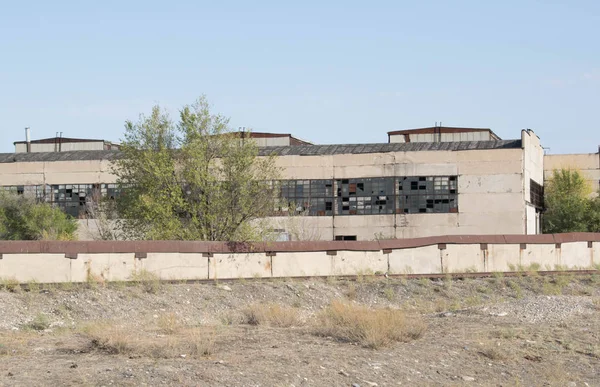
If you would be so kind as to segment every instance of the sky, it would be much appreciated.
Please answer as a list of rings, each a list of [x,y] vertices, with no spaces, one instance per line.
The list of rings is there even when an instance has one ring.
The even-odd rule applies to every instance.
[[[229,117],[232,129],[243,126],[258,131],[288,133],[319,144],[387,142],[387,131],[431,126],[440,121],[444,126],[489,127],[503,139],[520,138],[520,129],[533,129],[550,153],[596,153],[600,144],[600,1],[479,1],[252,1],[101,1],[0,1],[0,152],[14,152],[13,142],[24,140],[24,127],[30,127],[33,139],[51,137],[61,131],[64,137],[98,138],[118,142],[122,137],[125,120],[136,120],[158,103],[176,120],[180,108],[205,94],[215,112]]]

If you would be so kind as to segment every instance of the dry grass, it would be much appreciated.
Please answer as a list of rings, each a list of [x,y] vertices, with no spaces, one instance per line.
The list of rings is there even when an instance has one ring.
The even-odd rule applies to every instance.
[[[214,328],[198,327],[181,327],[169,335],[153,334],[113,323],[104,322],[91,324],[82,328],[82,332],[91,340],[91,347],[111,354],[121,354],[159,359],[164,358],[187,357],[196,357],[208,356],[214,353],[216,337],[216,332]]]
[[[478,353],[483,356],[490,360],[497,361],[507,360],[508,356],[506,352],[501,349],[497,344],[491,343],[485,343],[480,345]]]
[[[396,342],[404,342],[420,338],[426,328],[425,323],[417,317],[409,317],[402,311],[394,309],[373,309],[340,301],[334,301],[318,315],[314,327],[314,334],[331,337],[341,341],[358,343],[367,348],[380,348]]]
[[[177,317],[174,313],[166,313],[168,314],[163,314],[158,317],[157,324],[160,332],[166,334],[174,334],[182,328],[179,321]]]
[[[599,311],[600,311],[600,297],[596,297],[592,299],[592,304],[594,308],[595,309]]]
[[[39,336],[37,333],[30,330],[8,331],[0,330],[0,357],[4,356],[21,355],[29,351],[28,344]]]
[[[5,278],[0,281],[0,286],[7,291],[15,293],[20,291],[21,289],[19,281],[14,278]]]
[[[289,327],[302,325],[299,310],[291,307],[274,304],[254,304],[243,310],[243,322],[252,325],[268,325],[276,327]]]
[[[161,286],[160,277],[154,273],[144,269],[134,272],[131,276],[131,280],[136,283],[137,283],[142,287],[144,291],[151,294],[155,294],[159,291]]]
[[[356,299],[357,293],[356,286],[354,282],[347,282],[347,287],[345,291],[344,290],[344,294],[348,299],[352,300],[354,300]]]

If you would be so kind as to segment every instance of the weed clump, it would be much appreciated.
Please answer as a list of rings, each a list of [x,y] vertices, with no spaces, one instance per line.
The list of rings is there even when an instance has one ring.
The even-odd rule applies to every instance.
[[[133,282],[138,284],[142,287],[145,292],[152,294],[156,294],[160,289],[160,280],[159,276],[154,273],[144,269],[133,273],[131,279]]]
[[[355,305],[340,301],[334,301],[318,315],[313,332],[318,335],[332,337],[341,341],[358,343],[365,347],[375,349],[389,345],[395,342],[405,342],[420,338],[426,329],[424,322],[416,317],[409,317],[402,311],[394,309],[372,309],[365,306]]]
[[[50,326],[50,322],[48,318],[45,314],[39,313],[34,317],[34,319],[33,320],[26,324],[25,323],[25,328],[34,330],[38,331],[42,331],[49,328]]]

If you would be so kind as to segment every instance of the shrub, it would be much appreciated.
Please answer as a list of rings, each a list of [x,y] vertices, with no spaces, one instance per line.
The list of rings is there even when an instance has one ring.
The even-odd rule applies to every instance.
[[[49,320],[47,316],[41,313],[40,313],[36,315],[32,321],[25,325],[25,328],[32,329],[37,331],[41,331],[49,328],[50,324]]]
[[[314,330],[315,334],[323,336],[329,336],[341,341],[358,343],[368,348],[378,348],[389,345],[394,342],[405,342],[421,337],[426,327],[422,320],[416,317],[407,317],[404,312],[394,309],[373,309],[363,306],[351,304],[335,300],[328,307],[318,314]]]
[[[18,280],[14,278],[7,278],[2,280],[1,284],[3,288],[10,292],[14,292],[13,293],[17,292],[21,289],[20,284]]]
[[[5,240],[72,240],[76,238],[77,224],[73,218],[62,211],[46,203],[38,203],[33,199],[4,192],[0,192],[0,239]]]

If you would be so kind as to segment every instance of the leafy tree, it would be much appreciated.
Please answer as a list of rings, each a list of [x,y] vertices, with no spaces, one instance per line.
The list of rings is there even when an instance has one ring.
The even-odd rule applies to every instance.
[[[72,240],[76,238],[77,225],[77,221],[59,209],[52,206],[46,203],[37,203],[34,199],[23,196],[2,192],[0,194],[0,239],[5,240]]]
[[[589,198],[591,191],[591,187],[579,171],[570,169],[561,169],[559,170],[554,170],[552,176],[547,183],[545,187],[545,204],[547,209],[543,218],[543,232],[548,233],[579,232],[591,231],[594,227],[594,221],[591,215],[593,210],[597,206],[592,199]]]
[[[246,241],[260,239],[263,232],[267,232],[260,219],[270,214],[274,207],[274,182],[279,176],[279,171],[275,164],[274,156],[259,157],[257,144],[251,140],[244,140],[239,134],[230,130],[228,126],[228,119],[211,113],[207,100],[202,96],[196,102],[181,109],[178,122],[174,125],[169,116],[156,105],[149,116],[141,115],[137,122],[126,122],[125,138],[121,146],[122,157],[115,161],[113,170],[124,192],[117,202],[121,227],[126,237],[136,239],[171,240]]]
[[[588,213],[587,219],[588,229],[589,232],[600,232],[600,192],[598,192],[598,195],[594,198],[590,200],[590,209]]]

